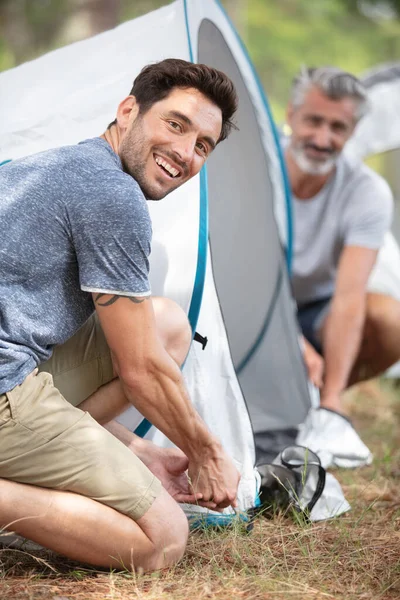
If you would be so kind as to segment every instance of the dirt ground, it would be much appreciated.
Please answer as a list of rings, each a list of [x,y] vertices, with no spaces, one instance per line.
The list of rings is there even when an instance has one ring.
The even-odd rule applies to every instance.
[[[239,525],[231,530],[198,532],[191,534],[185,558],[174,568],[149,575],[136,575],[128,572],[113,573],[91,569],[69,561],[50,552],[29,547],[7,548],[9,537],[0,548],[0,600],[124,600],[132,599],[161,600],[211,599],[220,600],[245,599],[254,600],[340,599],[347,600],[400,600],[400,388],[388,381],[371,381],[348,393],[347,404],[353,423],[375,455],[372,466],[352,471],[335,471],[352,508],[350,512],[336,519],[311,525],[293,518],[292,513],[276,514],[273,518],[257,517],[251,534]]]

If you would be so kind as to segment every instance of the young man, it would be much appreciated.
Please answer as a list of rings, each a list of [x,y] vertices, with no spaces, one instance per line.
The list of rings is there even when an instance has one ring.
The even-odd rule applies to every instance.
[[[101,137],[18,160],[0,168],[0,424],[0,524],[74,559],[102,566],[155,569],[170,565],[182,556],[188,536],[187,520],[176,501],[196,503],[219,510],[230,505],[235,506],[239,474],[228,456],[195,411],[186,392],[179,366],[184,362],[192,337],[185,314],[173,301],[151,297],[147,273],[152,231],[145,199],[159,200],[198,173],[215,146],[229,134],[238,99],[232,83],[224,74],[206,66],[170,59],[145,67],[135,80],[130,95],[120,103],[115,120]],[[131,403],[183,451],[162,450],[136,437],[112,419]]]
[[[367,109],[367,95],[361,83],[352,75],[331,66],[315,69],[303,69],[295,79],[286,119],[292,132],[285,149],[286,162],[293,195],[295,235],[293,272],[293,292],[298,305],[298,317],[305,339],[305,357],[311,378],[321,389],[321,406],[339,413],[343,411],[341,393],[349,385],[383,372],[400,358],[400,304],[390,296],[368,293],[367,283],[385,234],[391,224],[392,200],[390,189],[384,180],[361,162],[351,160],[343,150],[357,123]]]

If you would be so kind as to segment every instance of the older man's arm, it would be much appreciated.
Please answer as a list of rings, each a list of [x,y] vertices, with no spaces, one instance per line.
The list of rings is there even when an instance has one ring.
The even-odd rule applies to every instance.
[[[322,331],[322,336],[325,364],[325,374],[324,383],[321,394],[321,406],[341,412],[341,393],[346,387],[352,367],[360,349],[366,313],[367,282],[377,256],[377,250],[354,246],[348,246],[343,249],[339,264],[335,291],[330,312]]]
[[[308,377],[312,384],[318,388],[321,388],[323,384],[324,364],[324,359],[314,348],[303,335],[301,338],[301,346],[303,354],[303,357],[307,371]]]

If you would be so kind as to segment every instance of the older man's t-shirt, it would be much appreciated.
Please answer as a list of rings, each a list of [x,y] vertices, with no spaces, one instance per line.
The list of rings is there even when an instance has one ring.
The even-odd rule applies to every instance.
[[[331,297],[334,292],[339,259],[344,246],[354,246],[372,249],[379,249],[383,243],[384,235],[390,227],[393,207],[393,200],[390,188],[384,179],[361,162],[350,158],[343,152],[338,161],[335,173],[319,193],[310,199],[304,200],[293,197],[294,233],[294,254],[292,280],[294,296],[299,306],[321,299]]]
[[[137,181],[123,171],[120,159],[105,140],[96,138],[75,145],[52,150],[14,161],[0,168],[0,395],[21,383],[36,366],[50,357],[54,346],[62,343],[72,336],[94,311],[91,292],[137,296],[150,296],[148,276],[152,229],[146,201]]]

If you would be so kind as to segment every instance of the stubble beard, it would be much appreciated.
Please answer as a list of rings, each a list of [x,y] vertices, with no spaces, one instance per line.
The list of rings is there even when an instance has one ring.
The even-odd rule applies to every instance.
[[[146,145],[141,122],[141,118],[139,115],[129,131],[122,140],[119,147],[119,154],[124,171],[132,177],[138,184],[147,200],[161,200],[168,192],[160,194],[160,191],[155,189],[147,180],[146,173],[145,149]]]

